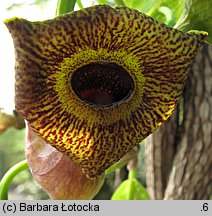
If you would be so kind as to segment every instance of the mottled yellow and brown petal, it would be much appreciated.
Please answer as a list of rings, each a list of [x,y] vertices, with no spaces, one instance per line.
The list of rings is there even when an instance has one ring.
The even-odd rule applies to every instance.
[[[59,16],[54,19],[41,22],[30,22],[24,19],[16,18],[5,21],[14,40],[16,56],[16,94],[15,101],[17,110],[28,122],[35,132],[41,136],[44,140],[65,154],[71,157],[73,161],[81,165],[84,172],[90,177],[101,174],[104,170],[117,161],[158,127],[171,115],[182,92],[192,62],[206,35],[204,34],[184,33],[178,30],[170,28],[148,16],[135,10],[125,7],[113,8],[106,5],[100,5]]]

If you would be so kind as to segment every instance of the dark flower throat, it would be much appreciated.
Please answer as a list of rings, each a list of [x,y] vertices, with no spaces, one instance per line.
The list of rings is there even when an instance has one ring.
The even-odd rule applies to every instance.
[[[126,70],[120,66],[114,63],[91,63],[80,68],[75,71],[71,79],[71,85],[74,91],[78,96],[82,100],[89,104],[96,105],[102,107],[106,107],[111,106],[119,102],[125,101],[130,95],[132,93],[134,86],[133,80]]]

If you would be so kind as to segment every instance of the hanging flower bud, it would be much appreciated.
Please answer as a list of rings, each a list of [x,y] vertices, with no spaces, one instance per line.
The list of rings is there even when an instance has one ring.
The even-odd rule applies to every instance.
[[[35,134],[31,128],[26,123],[26,156],[32,174],[38,182],[47,193],[51,199],[70,200],[79,200],[92,199],[97,193],[100,189],[103,184],[104,180],[104,175],[99,176],[93,179],[88,178],[81,170],[80,166],[72,161],[72,160],[58,151],[54,148],[49,145],[43,140]]]

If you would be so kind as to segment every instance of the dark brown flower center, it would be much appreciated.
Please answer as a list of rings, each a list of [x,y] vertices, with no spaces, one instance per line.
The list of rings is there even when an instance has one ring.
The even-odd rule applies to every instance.
[[[104,63],[98,62],[100,63],[92,63],[84,66],[76,70],[73,75],[71,79],[71,85],[74,91],[79,97],[82,100],[90,104],[96,105],[102,107],[106,107],[111,106],[116,103],[126,100],[132,92],[134,87],[133,79],[125,69],[118,65],[114,63]]]

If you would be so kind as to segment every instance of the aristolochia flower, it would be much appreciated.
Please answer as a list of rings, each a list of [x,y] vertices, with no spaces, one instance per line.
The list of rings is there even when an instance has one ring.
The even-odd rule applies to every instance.
[[[137,144],[154,131],[171,115],[182,92],[192,62],[206,35],[205,33],[184,33],[178,30],[170,28],[163,24],[135,10],[125,7],[113,8],[106,5],[99,5],[60,16],[54,19],[41,22],[30,22],[24,19],[16,18],[7,20],[6,24],[9,29],[14,41],[16,57],[16,81],[15,88],[16,94],[15,98],[16,108],[38,135],[61,152],[67,155],[75,162],[81,165],[82,169],[90,178],[100,174],[111,165],[116,162]]]

